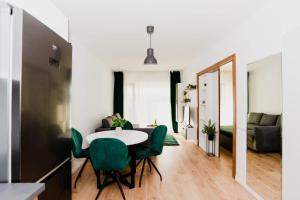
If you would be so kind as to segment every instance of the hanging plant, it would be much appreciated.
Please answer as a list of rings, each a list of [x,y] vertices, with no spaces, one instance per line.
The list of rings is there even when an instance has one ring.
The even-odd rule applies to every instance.
[[[196,89],[198,87],[196,85],[188,84],[187,89],[192,90]]]
[[[184,95],[183,99],[184,103],[192,102],[191,101],[191,100],[188,96],[188,91],[184,91],[183,93]]]

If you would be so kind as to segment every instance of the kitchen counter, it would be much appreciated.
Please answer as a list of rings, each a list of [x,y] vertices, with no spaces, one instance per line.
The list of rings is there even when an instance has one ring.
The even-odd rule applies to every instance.
[[[11,200],[32,200],[40,194],[45,190],[45,184],[41,183],[11,183],[13,184],[5,183],[0,183],[0,199]]]

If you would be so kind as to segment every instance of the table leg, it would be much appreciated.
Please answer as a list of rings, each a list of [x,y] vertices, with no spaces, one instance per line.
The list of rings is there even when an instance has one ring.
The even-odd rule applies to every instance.
[[[130,187],[131,189],[135,187],[135,181],[136,165],[136,159],[135,155],[131,155],[131,159],[130,163],[131,173],[130,171],[131,180]]]

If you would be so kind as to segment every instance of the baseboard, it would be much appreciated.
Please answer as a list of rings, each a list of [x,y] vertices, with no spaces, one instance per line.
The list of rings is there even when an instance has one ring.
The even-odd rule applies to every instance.
[[[241,184],[248,192],[254,196],[254,198],[256,198],[258,200],[263,200],[265,199],[258,194],[250,187],[246,184]]]

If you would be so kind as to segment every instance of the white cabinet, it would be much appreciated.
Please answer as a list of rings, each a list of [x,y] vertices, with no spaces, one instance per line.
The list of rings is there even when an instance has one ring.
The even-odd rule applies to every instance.
[[[183,108],[184,104],[183,100],[184,90],[184,85],[181,83],[177,83],[176,86],[176,121],[179,123],[183,122]]]
[[[196,144],[197,144],[197,135],[196,128],[192,127],[194,128],[186,128],[186,139],[191,141]]]
[[[178,133],[184,137],[185,139],[186,137],[186,125],[183,123],[179,122],[178,125]]]
[[[197,135],[196,128],[194,127],[188,127],[186,124],[182,123],[178,123],[178,130],[179,134],[183,136],[184,138],[193,142],[196,144],[197,142]]]

